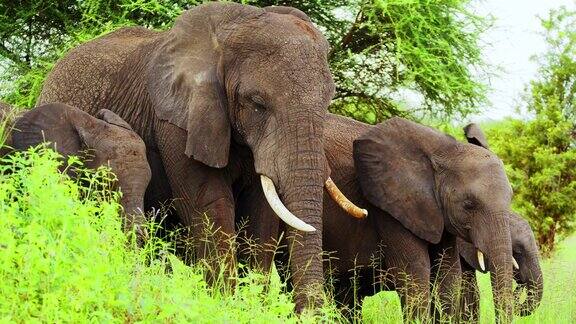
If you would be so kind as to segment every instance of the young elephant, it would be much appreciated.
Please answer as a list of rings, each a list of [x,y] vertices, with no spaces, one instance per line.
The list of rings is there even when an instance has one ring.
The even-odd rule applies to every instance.
[[[334,181],[351,200],[368,209],[369,217],[361,220],[351,218],[330,199],[324,198],[323,243],[326,251],[334,251],[329,266],[336,281],[337,300],[351,306],[365,297],[387,288],[398,289],[407,317],[425,317],[429,315],[431,266],[442,260],[435,269],[440,273],[439,293],[446,312],[454,312],[456,307],[451,289],[459,283],[461,270],[456,244],[456,235],[472,242],[480,259],[485,253],[489,258],[488,269],[496,269],[494,283],[496,299],[509,312],[506,298],[512,294],[512,254],[507,217],[511,196],[511,190],[500,160],[489,151],[479,146],[460,142],[437,131],[400,118],[393,118],[377,126],[370,126],[347,118],[330,115],[325,130],[325,150]],[[278,224],[258,220],[268,212],[260,193],[254,190],[246,190],[239,198],[238,216],[248,216],[247,235],[260,240],[260,244],[270,244],[278,233]],[[257,256],[265,268],[272,258],[270,252]]]
[[[145,190],[150,180],[151,172],[146,157],[146,150],[143,141],[124,120],[114,113],[106,109],[102,109],[96,114],[96,118],[76,108],[60,103],[53,103],[40,106],[25,112],[17,116],[7,144],[18,150],[23,150],[46,141],[51,143],[53,148],[65,157],[69,155],[80,155],[88,168],[96,168],[102,165],[108,165],[117,177],[119,187],[123,194],[121,201],[125,216],[125,230],[134,227],[140,239],[145,239],[148,235],[142,226],[145,221],[143,213],[144,208],[143,203]]]
[[[542,298],[543,290],[543,279],[542,272],[539,261],[539,252],[537,244],[532,231],[527,221],[517,214],[512,212],[509,214],[510,230],[514,258],[517,262],[514,272],[514,278],[517,284],[515,292],[515,301],[519,301],[522,288],[527,288],[527,297],[525,301],[516,305],[516,312],[521,316],[529,316],[538,306]],[[478,322],[479,310],[479,291],[476,280],[475,271],[485,272],[478,263],[476,257],[474,248],[471,244],[459,239],[457,242],[461,258],[461,262],[463,273],[463,289],[464,293],[461,299],[461,312],[465,318],[465,322]]]
[[[516,312],[521,316],[530,315],[538,306],[541,300],[543,291],[543,278],[539,260],[539,250],[532,231],[527,221],[514,212],[510,212],[508,216],[510,225],[510,232],[514,261],[514,278],[518,285],[515,292]],[[457,244],[460,252],[463,275],[463,284],[464,294],[461,299],[461,313],[467,320],[477,322],[479,313],[479,293],[475,277],[475,270],[486,272],[484,265],[480,265],[476,256],[474,246],[458,238]],[[489,149],[488,142],[479,127],[475,124],[469,124],[463,129],[469,142]],[[523,303],[518,304],[520,293],[524,286],[527,290],[527,298]]]

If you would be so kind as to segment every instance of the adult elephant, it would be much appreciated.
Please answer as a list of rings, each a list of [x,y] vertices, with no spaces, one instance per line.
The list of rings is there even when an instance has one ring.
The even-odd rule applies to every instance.
[[[60,103],[51,103],[20,112],[16,117],[11,131],[8,135],[6,144],[15,150],[24,150],[44,142],[51,142],[51,147],[65,157],[72,155],[81,156],[87,168],[96,168],[103,165],[108,166],[117,177],[117,184],[122,193],[121,202],[123,209],[125,230],[129,231],[134,229],[141,240],[146,238],[145,220],[143,215],[145,190],[151,177],[151,172],[147,161],[145,144],[126,122],[117,115],[106,109],[99,110],[95,117],[73,107]]]
[[[515,311],[519,316],[528,316],[537,308],[541,301],[543,292],[543,276],[539,261],[539,252],[537,244],[532,231],[527,221],[517,214],[512,212],[509,214],[510,230],[514,258],[517,262],[514,269],[514,278],[517,284],[515,295],[516,304]],[[470,243],[458,239],[458,247],[461,258],[461,262],[463,273],[463,294],[461,298],[461,312],[466,322],[478,322],[479,312],[479,301],[480,297],[475,272],[476,271],[486,272],[486,268],[477,261],[474,248]],[[521,303],[519,303],[522,289],[526,287],[526,299]]]
[[[175,208],[182,222],[191,228],[197,243],[196,254],[205,258],[210,248],[203,239],[203,215],[207,215],[217,231],[220,250],[228,250],[227,238],[234,233],[234,199],[231,187],[245,167],[255,168],[278,216],[291,225],[290,236],[294,248],[291,257],[291,269],[297,285],[296,302],[298,311],[305,307],[309,296],[315,304],[319,302],[319,290],[323,284],[321,259],[322,243],[322,205],[323,185],[330,173],[323,152],[322,133],[328,105],[334,93],[334,85],[327,62],[328,43],[303,12],[285,7],[260,8],[232,3],[208,3],[184,12],[170,30],[158,32],[139,27],[121,29],[77,47],[58,62],[45,81],[40,102],[63,101],[94,114],[93,107],[107,106],[127,121],[145,141],[152,170],[151,188],[161,187],[164,174],[175,201]],[[253,162],[246,166],[245,154],[253,156]]]
[[[336,282],[336,298],[342,303],[354,307],[365,297],[384,289],[397,289],[401,297],[406,318],[427,317],[429,313],[431,270],[432,264],[442,277],[437,280],[444,311],[454,313],[458,306],[453,299],[452,288],[458,287],[461,273],[456,238],[460,237],[474,245],[476,257],[482,259],[485,254],[491,268],[495,268],[494,289],[499,306],[508,312],[510,306],[506,304],[512,292],[512,253],[507,215],[510,206],[511,190],[501,162],[494,154],[480,146],[460,142],[435,130],[401,118],[393,118],[373,127],[347,118],[330,115],[325,128],[325,150],[334,182],[340,185],[345,195],[368,209],[370,217],[360,220],[349,217],[332,200],[324,199],[325,221],[323,231],[324,249],[331,252],[330,267]],[[239,200],[239,217],[248,215],[247,236],[259,240],[260,245],[272,244],[278,235],[277,224],[249,223],[256,217],[270,213],[257,188],[243,193]],[[255,258],[266,267],[272,258],[272,253],[262,253]]]

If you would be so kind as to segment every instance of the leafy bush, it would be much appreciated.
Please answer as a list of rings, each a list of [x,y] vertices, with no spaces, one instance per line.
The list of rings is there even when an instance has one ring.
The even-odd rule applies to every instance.
[[[513,207],[528,220],[542,249],[546,253],[552,251],[558,238],[564,237],[573,232],[576,218],[576,156],[576,152],[573,148],[571,135],[574,124],[561,115],[555,107],[548,107],[539,113],[535,119],[526,122],[518,120],[508,120],[490,128],[487,133],[492,148],[505,163],[507,172],[514,189]]]
[[[544,252],[552,251],[557,240],[570,234],[574,231],[576,224],[576,146],[575,138],[576,130],[575,120],[576,112],[576,13],[563,8],[551,12],[548,18],[542,20],[549,49],[538,58],[540,65],[538,78],[530,83],[525,99],[528,113],[533,117],[526,121],[510,120],[493,125],[488,133],[493,148],[504,161],[515,192],[514,207],[528,219]]]
[[[204,279],[206,269],[200,264],[189,267],[171,253],[171,246],[159,239],[153,239],[141,250],[123,233],[118,212],[118,194],[109,190],[110,173],[105,169],[80,171],[82,185],[57,170],[60,165],[57,154],[48,149],[36,148],[4,158],[0,167],[0,280],[0,322],[26,322],[36,320],[44,322],[133,322],[137,321],[188,322],[295,322],[299,320],[294,313],[290,295],[285,293],[285,285],[274,275],[269,276],[251,272],[238,279],[235,290],[209,286]],[[335,320],[334,305],[328,305],[320,315],[308,315],[300,319],[307,321]],[[74,167],[82,167],[77,162],[73,162]]]
[[[473,75],[472,70],[483,71],[485,67],[478,44],[480,34],[489,27],[489,20],[475,15],[468,10],[471,0],[440,1],[436,0],[377,0],[327,0],[242,0],[236,1],[258,6],[287,5],[302,9],[326,35],[332,46],[329,61],[337,84],[335,104],[331,111],[374,123],[392,115],[405,115],[414,113],[416,108],[403,105],[399,97],[407,88],[424,100],[417,113],[444,116],[465,115],[476,109],[485,99],[485,86]],[[92,0],[36,1],[0,2],[0,74],[0,97],[20,107],[34,107],[45,76],[59,57],[78,44],[123,26],[140,25],[156,29],[167,29],[182,11],[204,1],[121,0],[117,1]]]

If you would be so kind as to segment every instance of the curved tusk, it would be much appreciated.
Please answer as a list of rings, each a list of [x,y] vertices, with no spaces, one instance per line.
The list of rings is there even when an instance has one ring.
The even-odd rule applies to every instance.
[[[480,250],[477,250],[477,256],[479,265],[482,271],[485,271],[484,255],[483,254]]]
[[[306,232],[311,232],[316,230],[314,227],[304,222],[291,213],[284,205],[279,198],[273,182],[271,179],[264,175],[260,175],[262,188],[266,199],[268,203],[273,210],[279,218],[283,220],[285,223],[298,230]]]
[[[512,261],[514,269],[519,270],[519,266],[517,262],[514,257],[512,257]]]
[[[356,218],[365,218],[368,214],[368,210],[360,208],[354,204],[343,194],[330,177],[325,181],[325,186],[331,198],[343,209],[352,216]]]

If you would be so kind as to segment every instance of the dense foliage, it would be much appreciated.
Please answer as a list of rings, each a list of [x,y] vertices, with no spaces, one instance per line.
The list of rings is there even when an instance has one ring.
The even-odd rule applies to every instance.
[[[201,263],[190,267],[173,255],[171,245],[159,239],[151,239],[143,249],[136,249],[134,244],[123,232],[118,210],[118,195],[108,189],[109,173],[103,169],[81,172],[82,185],[58,171],[59,162],[56,153],[47,149],[33,149],[5,158],[0,167],[0,322],[138,322],[232,322],[251,323],[296,322],[300,319],[293,313],[293,304],[277,275],[265,275],[249,272],[239,280],[235,290],[220,284],[211,287],[204,281],[206,269]],[[337,314],[330,303],[319,314],[302,317],[307,322],[334,321]],[[74,161],[76,167],[82,166]]]
[[[374,123],[390,115],[407,114],[445,116],[464,115],[475,110],[484,99],[485,88],[472,74],[472,70],[481,70],[484,66],[478,45],[478,37],[488,26],[488,20],[469,13],[467,6],[470,0],[331,0],[327,1],[309,0],[246,0],[242,2],[259,6],[276,5],[290,5],[303,10],[326,34],[332,46],[330,62],[337,84],[336,100],[332,110]],[[38,1],[34,0],[0,1],[0,71],[6,70],[0,77],[0,96],[19,106],[33,106],[41,88],[44,77],[55,61],[73,46],[121,26],[138,25],[159,29],[168,28],[182,11],[203,1],[121,0],[117,1],[93,0]],[[423,102],[417,109],[405,104],[401,97],[407,94]]]
[[[527,218],[535,231],[539,243],[545,252],[552,250],[559,236],[563,237],[573,232],[576,226],[576,137],[576,12],[561,9],[550,13],[542,22],[549,47],[547,52],[537,58],[540,64],[538,78],[531,82],[525,97],[527,112],[534,117],[527,121],[511,120],[492,126],[489,136],[495,150],[506,163],[515,193],[515,206],[522,215]]]

